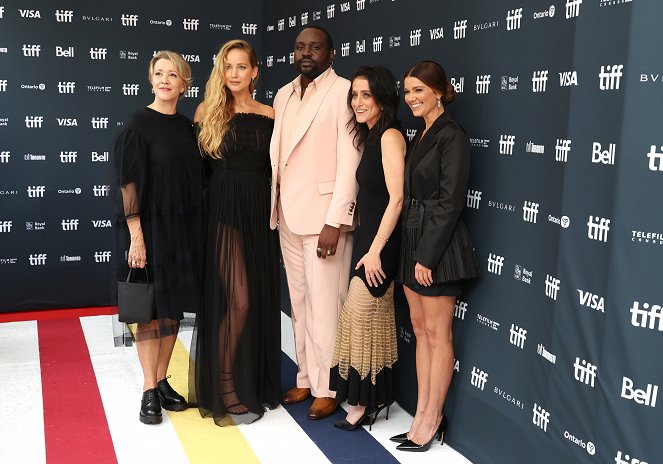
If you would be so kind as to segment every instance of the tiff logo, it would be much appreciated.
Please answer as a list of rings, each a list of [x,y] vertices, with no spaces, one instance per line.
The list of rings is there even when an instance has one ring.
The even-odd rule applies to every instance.
[[[601,70],[599,74],[599,86],[601,91],[610,90],[618,90],[620,87],[621,78],[623,74],[624,65],[620,64],[618,65],[613,65],[601,66]]]
[[[110,190],[110,186],[108,185],[94,185],[93,188],[93,195],[96,197],[104,197],[109,195]]]
[[[556,301],[558,292],[560,288],[560,279],[558,279],[553,276],[547,274],[545,282],[545,292],[546,296]]]
[[[499,153],[507,155],[513,155],[513,149],[515,145],[515,135],[501,135],[499,143]]]
[[[138,15],[132,14],[133,15],[122,14],[121,17],[121,22],[122,26],[132,27],[136,27],[138,22]]]
[[[490,79],[491,75],[478,75],[476,81],[476,93],[479,94],[487,94],[489,91]]]
[[[192,19],[184,18],[183,21],[183,26],[184,30],[187,30],[191,31],[193,30],[198,31],[199,21],[198,19]]]
[[[635,301],[633,305],[630,309],[631,315],[631,324],[635,327],[647,328],[653,330],[663,331],[663,310],[662,306],[654,304],[650,306],[648,303],[643,303],[641,310],[639,306],[639,302]]]
[[[75,82],[65,82],[59,81],[57,87],[58,85],[58,92],[62,94],[71,94],[75,92]]]
[[[467,199],[467,207],[469,207],[475,209],[479,209],[482,193],[481,191],[475,190],[470,190],[472,189],[468,190]]]
[[[588,227],[588,238],[599,241],[608,242],[608,234],[610,229],[609,225],[611,221],[609,219],[597,217],[590,215],[587,223]]]
[[[365,9],[365,0],[356,0],[356,7],[357,11],[361,11],[361,10]]]
[[[75,163],[77,159],[77,151],[61,151],[60,154],[60,162],[63,163]]]
[[[27,189],[27,193],[29,198],[43,198],[45,193],[45,186],[28,186]]]
[[[561,162],[567,162],[568,158],[568,154],[571,148],[571,140],[565,139],[556,139],[555,154],[555,160]]]
[[[574,376],[576,380],[587,385],[589,385],[593,388],[595,385],[595,380],[596,376],[597,366],[590,363],[585,360],[581,360],[577,356],[574,365]]]
[[[272,55],[268,56],[266,61],[267,67],[272,67],[273,65],[274,59]]]
[[[46,264],[47,256],[47,254],[43,253],[39,253],[41,254],[30,254],[29,257],[29,262],[30,266],[41,266]]]
[[[658,385],[648,384],[646,390],[633,388],[634,384],[632,379],[623,376],[623,380],[621,393],[621,397],[626,399],[633,400],[638,404],[649,406],[655,409],[658,390]]]
[[[458,318],[459,319],[464,320],[465,315],[468,307],[468,303],[462,301],[457,299],[455,306],[454,313],[454,317]]]
[[[11,152],[9,151],[0,151],[0,163],[8,163],[10,159],[11,155]]]
[[[628,454],[622,455],[622,454],[621,450],[617,450],[617,454],[615,457],[615,464],[647,464],[647,462],[641,460],[634,457],[632,459]]]
[[[5,79],[1,80],[0,81],[0,92],[4,92],[8,89],[7,88],[8,81]]]
[[[508,31],[520,29],[522,16],[523,8],[516,9],[510,10],[507,12],[507,29]]]
[[[406,131],[406,135],[409,141],[412,141],[415,137],[417,133],[417,129],[407,129]]]
[[[501,273],[504,261],[504,257],[496,255],[492,253],[489,253],[488,262],[488,272],[499,275],[501,275]]]
[[[374,37],[373,40],[373,51],[374,53],[381,52],[382,50],[383,36],[378,36],[380,37]]]
[[[192,86],[187,89],[185,96],[185,97],[192,98],[197,98],[200,90],[201,89],[197,86]]]
[[[411,30],[410,33],[410,46],[418,46],[420,45],[421,37],[421,29],[417,29],[415,30]]]
[[[61,222],[61,226],[63,231],[77,231],[78,229],[79,220],[77,219],[63,219]]]
[[[128,96],[133,96],[138,95],[139,89],[139,84],[123,84],[122,88],[123,94],[123,95]]]
[[[55,13],[55,17],[57,22],[69,22],[69,23],[73,21],[73,14],[74,12],[70,10],[56,10]]]
[[[246,35],[256,35],[257,31],[257,24],[255,23],[242,23],[242,33]]]
[[[533,412],[533,424],[539,427],[545,432],[547,432],[547,427],[549,423],[550,417],[550,413],[548,412],[536,403],[534,403]]]
[[[566,18],[568,19],[576,17],[578,17],[580,12],[580,4],[581,6],[583,0],[566,0]]]
[[[346,43],[342,43],[341,48],[341,55],[342,57],[346,57],[349,56],[349,49],[350,45],[349,42],[344,42]]]
[[[109,118],[105,117],[93,117],[91,120],[91,125],[93,129],[106,129],[108,128],[108,124]]]
[[[649,169],[652,171],[663,171],[663,153],[657,152],[657,148],[655,145],[651,145],[650,152],[646,154],[649,159]],[[663,151],[663,146],[661,148]],[[1,87],[1,80],[0,85]]]
[[[308,12],[305,12],[301,14],[300,18],[300,22],[302,26],[308,24]]]
[[[333,3],[332,5],[328,5],[326,10],[327,12],[327,18],[329,19],[334,18],[335,12],[335,6]]]
[[[4,6],[0,6],[0,19],[2,19],[4,14]]]
[[[29,128],[41,128],[42,126],[43,120],[43,116],[26,116],[25,121],[26,127]]]
[[[613,143],[609,144],[608,150],[602,150],[602,145],[598,142],[593,142],[592,149],[592,163],[599,163],[609,165],[614,165],[615,161],[616,145]]]
[[[535,203],[530,201],[525,201],[523,207],[523,220],[527,222],[536,223],[537,221],[537,217],[538,213],[539,203]]]
[[[285,19],[279,19],[277,23],[277,27],[279,31],[283,31],[285,26]]]
[[[290,52],[289,55],[289,64],[294,64],[294,52]]]
[[[12,221],[0,221],[0,233],[7,233],[11,232],[12,225]]]
[[[454,39],[462,39],[466,37],[467,21],[468,20],[461,20],[459,21],[455,21],[454,26]]]
[[[365,39],[360,40],[362,41],[356,41],[356,52],[357,54],[364,53],[365,51]]]
[[[485,372],[473,366],[471,377],[471,385],[476,387],[483,391],[488,379],[488,374]]]
[[[517,325],[511,324],[509,342],[514,345],[520,348],[520,349],[524,349],[524,344],[526,340],[527,330],[519,327]]]
[[[111,251],[95,251],[94,254],[94,259],[96,263],[110,262],[111,255]]]
[[[27,57],[38,57],[40,56],[41,46],[39,45],[30,45],[24,44],[22,47],[23,55]]]
[[[546,88],[548,77],[548,70],[541,71],[534,71],[532,79],[532,91],[536,93],[541,92],[546,92]]]
[[[106,58],[107,52],[107,48],[98,48],[92,47],[89,52],[90,54],[90,58],[93,60],[105,60]]]

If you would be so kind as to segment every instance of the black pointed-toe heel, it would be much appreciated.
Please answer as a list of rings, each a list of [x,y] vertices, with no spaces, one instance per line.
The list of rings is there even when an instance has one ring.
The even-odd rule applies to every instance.
[[[407,435],[408,431],[404,433],[400,434],[390,437],[390,440],[397,443],[403,443],[408,440]]]
[[[157,390],[161,406],[165,409],[171,411],[182,411],[188,409],[188,404],[184,397],[175,391],[170,385],[167,379],[171,376],[169,376],[157,382]]]
[[[408,439],[397,446],[397,450],[412,452],[423,452],[427,451],[431,446],[432,442],[437,439],[439,440],[441,445],[443,445],[445,433],[448,426],[445,414],[442,419],[438,428],[438,429],[427,443],[423,444],[418,444]]]
[[[145,424],[158,424],[162,422],[161,406],[156,388],[145,390],[142,397],[139,418],[140,421]]]
[[[343,430],[349,431],[353,431],[357,429],[368,421],[369,431],[371,430],[373,422],[375,421],[375,410],[366,408],[364,414],[353,424],[346,420],[345,418],[334,422],[334,426]]]

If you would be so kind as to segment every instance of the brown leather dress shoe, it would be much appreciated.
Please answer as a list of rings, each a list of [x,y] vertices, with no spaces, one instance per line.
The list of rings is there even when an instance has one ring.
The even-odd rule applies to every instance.
[[[310,388],[296,388],[298,387],[290,389],[282,398],[282,403],[285,405],[293,404],[301,402],[307,399],[311,396]]]
[[[334,398],[323,397],[321,398],[315,398],[308,412],[307,418],[314,420],[322,419],[334,413],[338,406]]]

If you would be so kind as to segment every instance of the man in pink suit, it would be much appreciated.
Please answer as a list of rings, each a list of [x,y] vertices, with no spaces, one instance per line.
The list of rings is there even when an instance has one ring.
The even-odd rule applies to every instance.
[[[332,40],[327,31],[316,27],[307,27],[300,32],[295,43],[294,58],[300,75],[280,89],[274,100],[275,126],[270,148],[272,167],[271,228],[279,227],[281,248],[285,266],[291,302],[298,370],[296,387],[287,392],[282,400],[284,404],[296,403],[315,396],[308,413],[309,419],[320,419],[333,413],[336,409],[335,392],[329,391],[329,376],[338,320],[348,288],[357,188],[354,174],[361,158],[346,125],[351,116],[346,102],[351,82],[338,76],[331,67],[334,56]]]

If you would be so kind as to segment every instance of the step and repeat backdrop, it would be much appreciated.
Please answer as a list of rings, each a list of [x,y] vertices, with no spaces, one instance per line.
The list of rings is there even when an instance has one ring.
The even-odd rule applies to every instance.
[[[241,38],[251,41],[260,52],[262,1],[247,0],[237,9],[232,2],[139,2],[124,0],[103,3],[78,0],[44,1],[0,0],[0,287],[0,311],[112,304],[111,262],[112,242],[109,190],[109,153],[114,135],[130,114],[153,101],[147,67],[155,51],[169,49],[179,51],[192,67],[194,82],[177,110],[191,118],[204,93],[205,85],[220,45],[231,38]]]
[[[459,96],[449,109],[471,137],[472,172],[465,214],[484,274],[457,303],[454,322],[456,357],[455,374],[446,410],[450,420],[449,442],[475,463],[600,463],[635,464],[663,462],[662,368],[663,338],[663,211],[663,137],[661,132],[663,93],[663,33],[658,25],[663,13],[663,4],[652,0],[501,0],[447,1],[355,0],[344,2],[298,0],[264,3],[264,98],[271,99],[279,88],[295,77],[292,50],[297,31],[304,25],[319,25],[331,31],[336,51],[335,70],[348,78],[359,65],[384,64],[400,79],[409,65],[426,58],[442,63]],[[407,305],[401,296],[397,306],[402,386],[401,403],[413,413],[415,405],[414,337],[409,323]],[[403,104],[401,115],[409,140],[421,134],[422,126]]]

